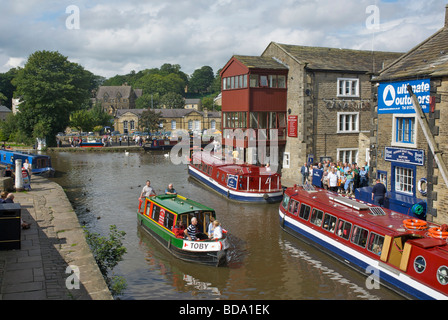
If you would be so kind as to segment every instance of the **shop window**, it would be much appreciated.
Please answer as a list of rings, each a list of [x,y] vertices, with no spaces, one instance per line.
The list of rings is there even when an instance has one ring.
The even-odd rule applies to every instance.
[[[395,179],[394,183],[395,187],[395,191],[410,194],[414,194],[415,177],[414,168],[409,168],[397,166],[394,167]]]

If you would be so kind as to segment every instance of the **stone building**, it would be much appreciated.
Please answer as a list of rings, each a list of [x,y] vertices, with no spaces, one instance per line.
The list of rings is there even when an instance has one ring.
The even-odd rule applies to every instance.
[[[103,110],[112,115],[116,115],[117,110],[122,109],[135,109],[135,100],[142,95],[142,89],[134,89],[130,86],[124,84],[121,86],[100,86],[97,92],[95,102],[97,103],[101,103]]]
[[[184,108],[187,109],[194,109],[200,111],[202,110],[202,103],[201,99],[185,99],[185,104]]]
[[[221,112],[197,111],[194,109],[154,109],[155,112],[160,113],[160,131],[173,131],[181,129],[187,130],[193,132],[201,132],[204,130],[210,130],[212,134],[217,130],[221,130]],[[115,130],[116,130],[123,134],[130,134],[136,131],[142,131],[139,127],[139,122],[142,112],[146,109],[119,109],[116,114],[114,124]]]
[[[283,44],[271,42],[261,56],[265,58],[269,57],[282,64],[288,69],[287,78],[287,105],[288,131],[283,158],[282,176],[299,182],[300,174],[300,168],[305,162],[314,163],[326,159],[337,161],[364,163],[369,161],[370,131],[371,125],[371,112],[374,101],[372,93],[372,85],[370,81],[373,74],[377,74],[384,66],[398,58],[402,54],[398,53],[300,46]]]
[[[429,146],[430,140],[426,137],[414,108],[407,89],[407,85],[411,85],[423,111],[429,133],[435,140],[435,148],[440,150],[442,162],[448,163],[448,100],[448,6],[447,6],[444,26],[430,37],[415,47],[384,69],[379,76],[373,79],[377,85],[378,91],[378,98],[377,115],[374,120],[372,143],[375,147],[372,154],[372,159],[376,168],[375,175],[381,178],[385,182],[391,199],[399,197],[402,204],[409,207],[420,200],[427,201],[427,219],[442,223],[448,223],[448,193],[447,184],[441,171]]]

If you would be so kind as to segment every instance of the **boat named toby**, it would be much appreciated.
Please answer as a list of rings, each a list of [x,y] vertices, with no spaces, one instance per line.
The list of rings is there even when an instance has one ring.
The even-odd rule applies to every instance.
[[[280,226],[285,231],[326,252],[340,261],[369,276],[376,275],[381,284],[392,289],[407,298],[430,299],[448,299],[448,231],[437,225],[399,213],[354,199],[342,196],[333,192],[308,186],[295,186],[285,190],[284,198],[279,207]]]
[[[281,201],[283,194],[283,190],[281,186],[281,179],[280,174],[270,171],[269,167],[264,167],[248,164],[241,164],[229,162],[224,159],[216,157],[210,153],[198,150],[192,153],[192,158],[188,166],[188,173],[194,178],[219,193],[232,200],[259,203],[273,203]]]
[[[220,239],[208,239],[207,229],[212,217],[215,218],[216,214],[214,210],[206,206],[186,198],[179,195],[159,195],[140,199],[139,209],[137,213],[139,224],[164,247],[176,257],[182,260],[190,262],[194,262],[207,265],[220,266],[225,265],[227,261],[227,250],[229,246],[226,232],[223,232],[223,237]],[[205,239],[202,240],[190,241],[184,237],[184,231],[194,216],[198,222],[197,227]]]

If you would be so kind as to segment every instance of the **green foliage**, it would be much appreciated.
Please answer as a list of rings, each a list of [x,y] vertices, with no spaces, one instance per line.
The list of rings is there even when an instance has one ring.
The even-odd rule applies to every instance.
[[[143,132],[148,132],[157,131],[161,128],[159,128],[160,118],[160,112],[156,112],[150,109],[146,109],[148,110],[143,111],[140,118],[139,125],[139,129],[145,131]]]
[[[17,88],[17,95],[22,96],[23,102],[20,107],[20,112],[17,116],[17,121],[21,131],[30,137],[35,136],[33,132],[38,123],[45,123],[50,129],[46,136],[47,142],[50,146],[55,145],[55,136],[57,132],[64,131],[69,123],[69,116],[71,112],[80,109],[82,105],[86,103],[90,95],[90,90],[94,85],[95,79],[92,73],[91,73],[78,64],[68,61],[66,57],[57,52],[43,51],[37,51],[29,57],[23,69],[20,69],[12,82]]]
[[[16,75],[19,69],[13,68],[8,71],[8,72],[4,73],[0,73],[0,91],[6,98],[6,99],[2,101],[2,104],[6,106],[10,109],[12,109],[12,99],[16,88],[11,82]]]
[[[195,70],[189,82],[189,90],[193,91],[194,92],[203,94],[204,93],[211,92],[211,87],[213,83],[215,76],[214,78],[213,70],[211,67],[207,66],[203,66],[202,68],[198,69]]]
[[[109,274],[118,263],[123,260],[123,256],[127,251],[123,244],[123,240],[126,233],[123,231],[118,231],[116,225],[111,225],[110,228],[109,238],[103,237],[96,233],[92,233],[85,229],[86,239],[91,249],[98,266],[109,288],[114,296],[122,294],[126,286],[125,280],[121,277],[115,276],[110,277]]]
[[[153,108],[157,109],[160,108],[160,99],[159,94],[153,94],[143,93],[136,101],[136,108],[140,109]]]
[[[160,101],[160,105],[164,106],[165,108],[170,109],[183,108],[185,104],[185,100],[183,99],[182,95],[172,92],[170,92],[161,97]]]

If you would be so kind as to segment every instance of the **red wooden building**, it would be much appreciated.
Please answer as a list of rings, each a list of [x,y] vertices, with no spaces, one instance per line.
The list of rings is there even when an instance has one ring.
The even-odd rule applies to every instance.
[[[248,140],[254,138],[257,142],[264,139],[268,148],[275,136],[271,137],[270,129],[277,129],[278,135],[278,147],[284,146],[286,142],[286,131],[287,121],[286,117],[287,103],[287,80],[288,68],[284,65],[269,57],[245,56],[235,55],[229,60],[220,73],[222,81],[222,117],[223,145],[239,146],[245,150],[249,145]],[[244,133],[249,128],[253,129],[252,133],[256,137],[245,137],[243,142],[240,138],[225,140],[226,129],[233,131],[240,128]],[[244,152],[245,160],[249,156]]]

